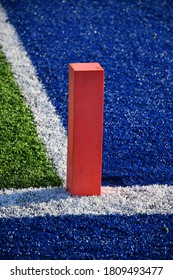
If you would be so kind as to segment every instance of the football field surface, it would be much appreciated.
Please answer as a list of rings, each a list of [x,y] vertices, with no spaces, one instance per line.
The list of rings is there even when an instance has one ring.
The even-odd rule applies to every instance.
[[[0,209],[1,237],[3,244],[1,250],[1,259],[61,259],[105,259],[173,259],[173,207],[172,203],[173,193],[172,129],[173,125],[173,94],[172,90],[173,80],[173,56],[171,35],[173,35],[173,6],[171,1],[157,2],[159,1],[142,1],[76,1],[1,1],[3,9],[0,5],[0,44],[12,68],[15,78],[28,105],[33,113],[38,133],[54,163],[57,172],[65,181],[66,173],[67,104],[68,80],[68,64],[72,62],[99,62],[105,70],[105,91],[103,160],[102,197],[71,197],[63,187],[58,189],[54,186],[40,189],[30,188],[21,190],[7,189],[0,192]]]
[[[39,79],[43,84],[49,98],[61,120],[63,126],[67,131],[68,64],[74,62],[99,62],[105,70],[105,89],[103,159],[103,179],[107,180],[114,185],[128,185],[173,184],[172,166],[172,103],[173,63],[172,38],[173,34],[172,5],[171,1],[165,1],[161,4],[159,0],[151,1],[108,1],[104,4],[104,1],[28,1],[1,1],[2,3],[6,9],[10,22],[14,27],[37,72]]]

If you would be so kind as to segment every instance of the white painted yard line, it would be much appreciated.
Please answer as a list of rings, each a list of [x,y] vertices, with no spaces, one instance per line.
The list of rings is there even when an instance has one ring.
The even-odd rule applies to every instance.
[[[17,34],[13,26],[8,22],[8,18],[3,8],[0,3],[0,44],[8,60],[12,66],[12,70],[14,74],[15,78],[21,89],[22,93],[34,116],[37,127],[37,130],[41,138],[44,143],[46,148],[49,155],[53,160],[57,172],[61,178],[65,181],[66,177],[66,162],[67,140],[66,132],[61,122],[60,118],[57,114],[53,105],[49,100],[45,90],[43,86],[38,79],[36,73],[35,69],[32,64],[22,44],[19,39]]]
[[[48,214],[56,216],[61,215],[70,215],[68,214],[77,215],[83,214],[90,215],[101,215],[118,214],[123,215],[146,214],[173,214],[173,187],[158,185],[153,185],[149,186],[119,187],[115,188],[107,187],[102,187],[102,196],[78,197],[73,197],[63,188],[48,188],[17,190],[12,190],[0,191],[0,218],[19,217],[26,217],[43,216]]]

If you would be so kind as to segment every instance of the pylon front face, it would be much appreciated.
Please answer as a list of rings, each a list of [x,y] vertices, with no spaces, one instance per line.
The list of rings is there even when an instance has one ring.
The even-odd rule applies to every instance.
[[[67,165],[67,190],[73,195],[100,195],[101,193],[102,154],[103,122],[103,110],[104,88],[104,69],[97,63],[73,63],[69,65],[69,94],[68,117],[68,142]]]

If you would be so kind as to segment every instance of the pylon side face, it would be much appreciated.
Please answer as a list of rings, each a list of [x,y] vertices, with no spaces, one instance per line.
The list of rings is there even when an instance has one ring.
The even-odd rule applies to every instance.
[[[74,63],[69,65],[69,96],[68,119],[68,143],[67,166],[67,188],[72,195],[101,195],[101,183],[102,161],[103,116],[103,106],[104,84],[104,69],[97,63]]]

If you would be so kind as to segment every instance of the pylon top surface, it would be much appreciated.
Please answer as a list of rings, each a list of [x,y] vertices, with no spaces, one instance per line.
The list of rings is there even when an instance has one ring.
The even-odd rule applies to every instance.
[[[104,71],[100,64],[96,62],[92,62],[94,63],[72,63],[68,65],[73,68],[74,71]]]

